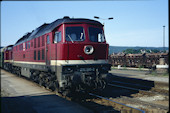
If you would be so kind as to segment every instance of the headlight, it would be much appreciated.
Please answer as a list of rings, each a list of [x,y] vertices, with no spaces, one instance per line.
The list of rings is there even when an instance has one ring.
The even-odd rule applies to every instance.
[[[71,73],[75,70],[71,67],[64,67],[63,72],[66,73]]]
[[[89,45],[85,45],[87,46],[84,46],[84,53],[90,55],[88,54],[92,54],[94,51],[94,50],[93,46]]]

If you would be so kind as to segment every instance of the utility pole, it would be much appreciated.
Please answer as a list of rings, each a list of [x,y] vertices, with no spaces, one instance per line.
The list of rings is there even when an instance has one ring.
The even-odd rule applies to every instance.
[[[163,27],[163,51],[165,51],[165,24]]]

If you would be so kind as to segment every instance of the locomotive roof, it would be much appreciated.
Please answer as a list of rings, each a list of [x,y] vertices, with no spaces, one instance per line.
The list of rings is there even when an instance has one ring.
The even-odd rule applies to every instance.
[[[6,46],[6,48],[11,47],[13,47],[13,45],[10,45]]]
[[[24,40],[28,38],[31,34],[32,33],[27,33],[27,34],[20,38],[15,44],[24,42]]]
[[[8,49],[8,50],[12,50],[13,45],[9,45],[5,47],[4,46],[4,51]]]
[[[57,27],[65,23],[84,23],[97,24],[103,26],[100,22],[94,20],[81,18],[75,18],[63,17],[65,18],[55,20],[54,22],[47,24],[46,23],[37,28],[30,33],[28,33],[18,40],[15,44],[16,45],[18,45],[22,43],[33,39],[43,35],[52,31]]]

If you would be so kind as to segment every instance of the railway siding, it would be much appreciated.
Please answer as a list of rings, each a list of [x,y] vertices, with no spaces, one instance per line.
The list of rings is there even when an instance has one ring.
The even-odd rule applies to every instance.
[[[168,59],[169,53],[145,53],[143,54],[115,54],[117,55],[113,54],[109,56],[109,60],[110,64],[114,65],[112,66],[117,66],[119,65],[129,67],[141,67],[154,68],[153,66],[160,64],[162,62],[162,58],[164,63],[169,65],[169,61]]]
[[[113,108],[116,108],[114,109],[121,111],[119,112],[123,112],[138,113],[145,113],[145,111],[134,107],[129,106],[125,104],[121,103],[117,101],[112,100],[98,95],[91,93],[89,93],[89,95],[97,97],[101,99],[102,100],[97,101],[99,100],[93,100],[97,103],[103,104],[108,106],[109,105],[113,106]]]
[[[141,109],[145,111],[147,112],[145,113],[167,113],[169,110],[169,76],[155,76],[144,74],[148,72],[146,71],[142,71],[123,70],[118,70],[114,69],[110,71],[112,73],[109,75],[109,79],[110,81],[108,85],[113,88],[112,90],[118,90],[119,88],[119,92],[122,88],[122,92],[132,92],[128,94],[120,94],[120,97],[110,97],[110,99],[111,99],[118,102],[123,103],[129,106],[133,106],[133,107]],[[111,88],[109,89],[110,91],[111,89]]]
[[[126,68],[128,69],[113,69],[110,71],[109,72],[111,77],[112,75],[115,76],[113,75],[120,77],[132,78],[136,79],[140,79],[142,80],[154,82],[154,86],[158,87],[162,86],[160,87],[165,86],[169,86],[169,76],[165,76],[161,75],[162,74],[158,75],[152,75],[150,72],[150,70],[143,71],[137,70],[133,70]],[[135,67],[134,69],[136,69]],[[167,74],[169,75],[169,73]]]

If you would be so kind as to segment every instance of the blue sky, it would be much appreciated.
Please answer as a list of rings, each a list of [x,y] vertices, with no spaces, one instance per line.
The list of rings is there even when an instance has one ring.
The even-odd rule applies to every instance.
[[[159,47],[163,47],[163,25],[165,25],[165,42],[166,40],[165,46],[169,48],[169,25],[168,16],[169,18],[168,11],[168,0],[119,0],[112,1],[5,1],[1,2],[1,46],[6,46],[14,43],[26,33],[30,32],[44,23],[50,23],[54,21],[59,18],[66,16],[77,18],[87,18],[96,20],[98,19],[94,19],[94,16],[98,16],[105,19],[111,17],[115,18],[112,20],[97,20],[103,23],[104,21],[105,27],[105,34],[107,42],[112,46],[136,46]]]

